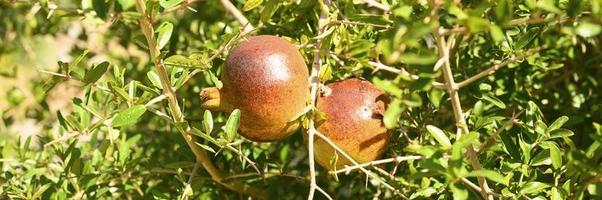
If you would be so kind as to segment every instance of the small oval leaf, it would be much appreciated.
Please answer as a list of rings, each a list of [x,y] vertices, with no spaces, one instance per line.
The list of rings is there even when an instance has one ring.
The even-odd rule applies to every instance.
[[[147,108],[143,105],[137,105],[121,111],[120,111],[115,117],[112,122],[113,126],[114,127],[118,127],[132,124],[136,123],[141,116],[145,113],[146,109]]]
[[[169,42],[171,35],[173,31],[173,24],[169,22],[163,22],[159,27],[156,32],[158,32],[157,41],[158,48],[161,49]]]
[[[446,149],[451,148],[451,143],[449,139],[443,131],[437,127],[431,125],[427,125],[426,127],[428,131],[435,139],[438,142]]]
[[[93,83],[100,79],[105,72],[107,71],[109,64],[107,61],[105,61],[101,63],[96,65],[89,71],[85,74],[84,78],[84,82],[88,84]]]
[[[230,115],[227,121],[225,126],[223,128],[225,132],[225,139],[230,142],[231,141],[233,140],[237,132],[239,126],[240,118],[240,111],[239,109],[235,109]]]

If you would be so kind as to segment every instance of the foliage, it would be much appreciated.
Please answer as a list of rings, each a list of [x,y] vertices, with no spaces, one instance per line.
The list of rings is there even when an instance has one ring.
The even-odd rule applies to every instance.
[[[299,47],[309,65],[317,50],[323,62],[318,76],[324,84],[356,76],[368,79],[389,94],[391,102],[384,116],[385,125],[390,128],[392,141],[383,159],[390,158],[395,162],[366,166],[377,178],[357,170],[338,174],[317,167],[317,185],[335,199],[391,198],[428,199],[481,199],[478,177],[484,177],[495,195],[502,199],[602,199],[602,84],[602,33],[602,0],[597,0],[401,1],[316,1],[238,0],[233,2],[257,29],[249,35],[271,34],[285,37]],[[223,183],[236,183],[258,188],[279,199],[306,199],[310,190],[309,161],[301,131],[283,142],[253,143],[237,135],[238,114],[203,111],[198,94],[203,87],[220,86],[220,68],[229,50],[248,35],[240,31],[243,27],[219,1],[171,0],[144,0],[145,13],[134,0],[33,1],[0,0],[0,135],[0,198],[29,199],[103,198],[108,199],[139,198],[173,199],[181,196],[197,199],[244,199],[245,195],[229,189]],[[196,164],[192,145],[209,154],[210,161],[224,174],[219,181],[206,171],[205,165]],[[163,82],[174,88],[177,100],[164,95]],[[455,103],[455,93],[466,123],[458,123]],[[456,92],[445,87],[451,77],[462,87]],[[146,35],[143,21],[153,20],[154,32]],[[493,66],[498,66],[478,79],[470,78]],[[319,28],[320,13],[325,13],[326,26]],[[194,134],[194,140],[190,143],[180,134]],[[156,65],[161,59],[167,69],[162,72]],[[453,73],[446,77],[447,63]],[[450,46],[441,45],[440,38],[445,39]],[[481,169],[475,168],[474,161],[480,162]],[[445,50],[449,51],[449,63],[445,58]],[[395,191],[385,187],[383,183],[393,186]],[[157,56],[152,52],[155,47],[160,51]]]

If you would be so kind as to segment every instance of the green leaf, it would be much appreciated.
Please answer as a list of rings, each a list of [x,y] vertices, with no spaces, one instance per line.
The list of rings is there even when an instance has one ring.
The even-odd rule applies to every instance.
[[[459,184],[450,184],[449,186],[452,192],[454,200],[464,200],[468,199],[469,195],[469,193],[468,191],[463,185]]]
[[[216,152],[214,149],[207,145],[201,144],[197,142],[196,144],[202,148],[206,150],[215,154]]]
[[[400,61],[403,63],[407,64],[428,65],[433,64],[437,61],[438,57],[433,53],[428,52],[424,52],[419,54],[415,53],[404,53],[400,55]]]
[[[193,59],[180,55],[174,55],[165,59],[164,61],[166,65],[171,66],[186,68],[206,68],[202,62],[198,60]]]
[[[462,151],[468,146],[472,144],[478,139],[480,134],[477,132],[470,132],[470,133],[463,136],[456,140],[452,146],[452,155],[451,159],[454,161],[458,161],[462,160],[462,155],[463,157]],[[458,167],[460,166],[456,166],[454,167]]]
[[[550,199],[553,200],[562,200],[564,199],[562,194],[560,192],[558,188],[556,187],[552,187],[551,191],[550,192]]]
[[[562,116],[555,120],[547,129],[547,131],[548,133],[555,130],[560,128],[567,122],[569,118],[566,116]]]
[[[216,88],[221,89],[223,86],[223,84],[217,77],[214,73],[208,70],[208,73],[212,82]]]
[[[108,7],[108,2],[107,4],[106,0],[92,0],[92,5],[95,12],[98,17],[102,19],[106,19]]]
[[[203,120],[203,130],[205,133],[210,134],[212,132],[213,128],[213,119],[212,114],[209,110],[205,110]]]
[[[467,25],[469,29],[472,33],[475,33],[487,30],[489,27],[491,23],[486,19],[480,17],[470,16],[467,21]]]
[[[224,127],[223,128],[226,135],[225,134],[225,139],[230,142],[234,139],[238,129],[240,121],[240,114],[241,114],[239,109],[235,109],[230,115]]]
[[[123,10],[126,10],[133,6],[134,6],[135,2],[135,0],[118,0],[117,2],[120,4]]]
[[[329,63],[325,63],[320,69],[319,74],[319,78],[320,82],[325,82],[331,80],[333,77],[333,73],[332,68]]]
[[[552,143],[549,147],[550,155],[551,161],[552,159],[552,165],[554,169],[558,169],[562,167],[562,156],[560,151],[556,144]]]
[[[158,33],[157,40],[157,44],[159,49],[162,49],[169,41],[173,31],[173,24],[169,22],[164,22],[157,28],[156,32]]]
[[[243,9],[243,11],[249,11],[257,7],[263,3],[263,0],[249,0],[244,4]]]
[[[65,68],[67,68],[67,72],[69,72],[69,70],[76,69],[79,64],[86,56],[89,52],[90,51],[86,49],[72,62]]]
[[[113,126],[114,127],[118,127],[132,124],[136,123],[141,116],[145,113],[146,109],[147,108],[143,105],[136,105],[124,110],[120,111],[115,117],[112,122]]]
[[[500,0],[499,2],[498,0],[494,10],[495,18],[498,23],[498,24],[503,25],[512,18],[514,10],[512,0]]]
[[[392,129],[398,126],[398,120],[402,113],[405,110],[405,106],[402,106],[402,104],[401,100],[397,98],[393,98],[392,102],[391,102],[387,108],[387,109],[384,114],[383,119],[384,124],[387,129]]]
[[[574,133],[570,130],[560,128],[562,129],[557,129],[553,131],[551,131],[549,138],[546,139],[551,139],[564,137],[568,137],[574,135]]]
[[[128,101],[129,101],[129,96],[127,92],[122,88],[117,86],[111,82],[109,82],[109,89],[117,96],[121,97],[123,100]]]
[[[536,194],[541,192],[546,189],[550,187],[548,184],[540,182],[529,182],[523,185],[522,186],[519,192],[521,194]]]
[[[434,88],[430,90],[429,95],[429,100],[433,105],[435,108],[439,108],[441,101],[446,93],[442,90],[440,89]]]
[[[95,82],[102,77],[103,74],[107,71],[109,64],[107,61],[103,62],[94,66],[90,71],[85,74],[84,78],[84,82],[89,84]]]
[[[448,149],[452,147],[451,143],[449,139],[443,131],[437,127],[431,125],[427,125],[426,128],[428,131],[435,139],[439,143],[446,149]]]
[[[488,28],[490,28],[490,33],[494,41],[497,43],[505,40],[505,38],[506,38],[504,33],[500,27],[495,25],[492,25]]]
[[[587,3],[587,1],[585,0],[569,0],[567,6],[567,15],[571,17],[574,17],[582,13],[583,8],[584,8]]]
[[[516,41],[514,45],[514,49],[522,49],[525,47],[533,40],[539,35],[540,28],[536,27],[530,29],[525,33]]]
[[[147,73],[147,77],[156,88],[162,88],[162,87],[159,75],[156,72],[152,71],[148,71]]]
[[[514,140],[510,135],[509,133],[505,132],[504,132],[500,134],[500,137],[504,146],[504,148],[512,158],[516,159],[520,159],[521,157],[521,153],[520,155],[519,149]]]
[[[160,0],[159,2],[160,6],[164,8],[166,10],[177,6],[183,2],[183,0]]]
[[[506,107],[506,106],[501,100],[496,97],[488,95],[483,95],[483,97],[482,99],[487,101],[493,104],[501,109],[505,109]]]
[[[409,86],[410,91],[427,91],[431,88],[433,80],[434,79],[428,78],[419,78],[412,83],[410,87]]]
[[[269,22],[280,6],[281,1],[277,0],[268,0],[265,4],[263,9],[261,13],[260,20],[263,22]]]
[[[543,0],[537,2],[537,7],[538,7],[549,12],[555,13],[558,14],[562,14],[562,11],[555,5],[556,1],[554,0]]]
[[[493,181],[507,186],[509,183],[507,179],[499,173],[495,171],[491,170],[488,170],[482,169],[480,170],[476,170],[469,172],[468,177],[484,177]]]
[[[597,24],[593,24],[588,22],[584,22],[580,24],[576,29],[577,34],[581,36],[586,38],[595,36],[599,34],[602,30],[602,28],[601,26]]]
[[[32,199],[40,199],[45,191],[50,187],[52,186],[52,183],[48,183],[39,188],[36,188],[35,192],[31,198]]]

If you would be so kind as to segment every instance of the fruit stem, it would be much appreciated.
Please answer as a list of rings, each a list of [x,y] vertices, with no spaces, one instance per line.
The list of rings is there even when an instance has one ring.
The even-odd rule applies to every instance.
[[[222,93],[221,92],[218,88],[214,87],[209,87],[211,88],[204,88],[200,93],[200,97],[203,102],[202,103],[202,107],[206,109],[217,111],[228,112],[232,112],[234,109],[232,105],[223,99],[220,97],[222,97]]]

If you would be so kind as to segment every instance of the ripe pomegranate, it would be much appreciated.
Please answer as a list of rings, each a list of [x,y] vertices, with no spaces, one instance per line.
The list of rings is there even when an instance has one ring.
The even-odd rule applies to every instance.
[[[383,123],[383,114],[387,108],[388,98],[384,92],[366,80],[354,79],[349,79],[344,81],[336,82],[326,86],[330,88],[331,92],[318,97],[317,102],[317,109],[326,114],[327,118],[322,121],[317,121],[317,130],[323,134],[359,163],[369,162],[379,158],[386,148],[388,137],[388,132]],[[350,161],[341,155],[335,156],[335,150],[330,145],[320,138],[316,138],[314,145],[315,150],[315,159],[319,164],[328,169],[333,169],[332,161],[336,160],[336,168],[341,168],[347,165],[353,165]]]
[[[222,69],[221,78],[223,89],[211,88],[204,88],[200,95],[204,102],[202,106],[207,109],[229,112],[237,108],[241,110],[239,133],[246,138],[258,142],[282,140],[293,133],[301,126],[297,119],[306,108],[309,97],[308,70],[304,60],[297,48],[286,40],[275,36],[264,35],[251,37],[234,48],[229,54]]]

